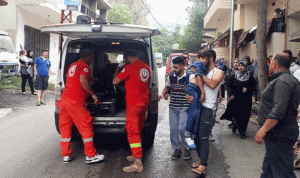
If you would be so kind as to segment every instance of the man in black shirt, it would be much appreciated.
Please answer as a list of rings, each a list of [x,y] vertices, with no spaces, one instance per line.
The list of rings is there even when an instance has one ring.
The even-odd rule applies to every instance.
[[[291,62],[288,54],[281,53],[275,55],[271,61],[270,67],[271,81],[262,94],[259,110],[258,119],[261,128],[257,133],[255,139],[258,144],[262,144],[262,140],[264,139],[266,147],[266,152],[262,169],[263,169],[262,178],[268,177],[281,178],[296,178],[296,177],[293,171],[293,158],[294,156],[293,147],[299,135],[299,130],[296,117],[297,115],[297,110],[300,99],[300,83],[290,74],[289,69]]]

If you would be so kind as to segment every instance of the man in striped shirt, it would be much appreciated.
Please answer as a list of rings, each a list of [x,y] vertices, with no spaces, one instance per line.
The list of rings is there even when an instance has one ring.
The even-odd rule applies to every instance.
[[[188,146],[185,140],[185,133],[187,120],[188,116],[187,111],[189,105],[185,98],[186,93],[185,92],[185,88],[187,84],[188,80],[186,72],[184,69],[184,61],[183,57],[177,57],[172,60],[173,64],[174,73],[170,74],[166,85],[158,99],[160,100],[163,98],[167,99],[169,91],[171,94],[171,98],[169,106],[169,113],[170,135],[171,145],[175,151],[171,158],[171,159],[175,160],[180,158],[181,154],[180,143],[179,134],[185,147],[185,151],[183,157],[185,159],[191,159],[191,150]]]

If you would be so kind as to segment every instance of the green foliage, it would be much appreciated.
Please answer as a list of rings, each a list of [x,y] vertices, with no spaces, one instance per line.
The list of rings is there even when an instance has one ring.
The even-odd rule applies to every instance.
[[[158,52],[163,54],[163,58],[165,58],[169,56],[172,52],[172,44],[174,44],[174,38],[172,34],[168,31],[164,29],[159,29],[161,33],[161,35],[155,36],[152,39],[152,41],[154,52]]]
[[[116,6],[114,6],[113,9],[109,10],[107,15],[108,21],[124,23],[131,24],[133,24],[134,20],[133,13],[124,6],[118,5]]]
[[[205,1],[203,0],[190,0],[193,2],[193,6],[187,9],[189,16],[189,21],[188,25],[184,28],[184,33],[182,36],[180,33],[180,29],[181,31],[180,25],[176,25],[174,32],[169,32],[164,29],[160,29],[161,33],[163,33],[159,36],[155,37],[153,37],[153,43],[155,46],[155,52],[162,52],[163,54],[163,58],[165,58],[169,56],[172,52],[172,45],[176,43],[180,44],[180,49],[184,49],[188,52],[193,53],[198,53],[201,48],[201,43],[203,43],[202,38],[202,34],[204,25],[205,7]]]
[[[189,24],[185,27],[183,36],[180,45],[184,47],[188,52],[197,53],[201,50],[201,43],[203,43],[202,38],[202,34],[204,26],[205,7],[205,3],[204,0],[190,0],[193,2],[193,6],[187,9],[187,10],[189,14]]]
[[[22,77],[14,76],[12,77],[2,77],[0,81],[0,91],[5,90],[16,90],[20,89],[21,90]],[[48,90],[53,90],[55,89],[55,85],[54,84],[49,82],[48,85]],[[25,88],[28,92],[30,89],[28,81],[27,80]],[[33,83],[35,83],[35,79],[34,78]]]
[[[149,26],[149,23],[147,17],[149,13],[145,7],[145,5],[150,10],[151,8],[149,4],[144,0],[142,1],[146,4],[144,5],[141,0],[108,0],[108,1],[113,7],[113,9],[107,12],[113,11],[112,10],[115,8],[119,6],[120,7],[122,7],[130,11],[133,17],[133,22],[132,24]]]

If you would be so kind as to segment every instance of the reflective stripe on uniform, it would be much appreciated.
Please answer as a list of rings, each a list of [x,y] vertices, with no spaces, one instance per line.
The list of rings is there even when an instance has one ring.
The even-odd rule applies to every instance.
[[[62,138],[61,137],[60,142],[70,142],[71,140],[71,138]]]
[[[86,138],[82,140],[84,141],[82,142],[89,142],[93,141],[93,138]]]
[[[134,143],[129,145],[131,146],[129,147],[134,148],[141,147],[141,143]]]

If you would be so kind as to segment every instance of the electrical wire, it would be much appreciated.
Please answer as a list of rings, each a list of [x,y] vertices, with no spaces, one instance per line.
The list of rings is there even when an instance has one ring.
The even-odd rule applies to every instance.
[[[151,12],[147,7],[143,0],[140,0],[146,9],[156,22],[159,26],[161,26],[164,30],[169,31],[165,28],[164,28],[154,16]]]

